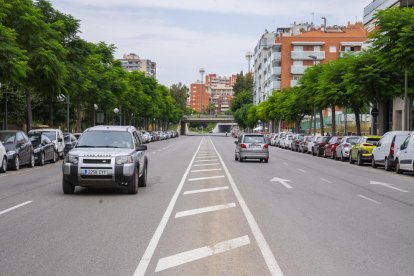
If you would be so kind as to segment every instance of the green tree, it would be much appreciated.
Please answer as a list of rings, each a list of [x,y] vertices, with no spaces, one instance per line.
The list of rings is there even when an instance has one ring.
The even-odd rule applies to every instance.
[[[170,88],[170,91],[171,95],[175,102],[177,107],[178,107],[184,112],[185,112],[187,104],[188,91],[189,91],[188,87],[184,85],[181,82],[177,84],[173,84]]]

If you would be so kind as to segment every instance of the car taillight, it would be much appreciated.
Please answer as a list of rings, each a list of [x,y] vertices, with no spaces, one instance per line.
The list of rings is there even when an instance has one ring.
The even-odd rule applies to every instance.
[[[268,145],[266,144],[262,146],[264,147],[262,148],[267,149],[268,147]]]
[[[241,144],[241,148],[247,148],[246,144]]]
[[[390,149],[390,155],[393,156],[394,154],[394,143],[392,143]]]
[[[366,143],[362,144],[362,146],[369,147],[369,146],[373,146],[374,145],[369,143]]]

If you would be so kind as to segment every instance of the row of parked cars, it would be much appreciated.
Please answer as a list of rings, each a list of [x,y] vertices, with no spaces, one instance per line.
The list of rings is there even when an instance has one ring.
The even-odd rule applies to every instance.
[[[42,166],[49,162],[54,163],[61,159],[74,147],[82,133],[63,133],[60,129],[45,128],[41,129],[35,129],[31,130],[27,133],[20,130],[0,130],[0,173],[4,173],[8,170],[19,170],[21,166],[26,165],[33,167],[36,165]],[[174,131],[154,131],[156,132],[138,131],[142,141],[146,143],[163,140],[171,138],[178,137],[178,133]]]
[[[268,141],[270,145],[298,152],[311,154],[315,156],[329,158],[336,160],[347,161],[352,164],[356,163],[357,165],[361,166],[366,163],[370,163],[373,168],[381,166],[388,171],[394,170],[397,174],[406,171],[414,171],[414,132],[402,131],[390,131],[381,136],[315,136],[285,132],[269,134]]]

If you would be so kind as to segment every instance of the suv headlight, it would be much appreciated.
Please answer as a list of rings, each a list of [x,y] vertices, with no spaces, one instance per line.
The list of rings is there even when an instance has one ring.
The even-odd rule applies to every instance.
[[[70,163],[74,165],[77,165],[78,163],[78,161],[79,157],[77,156],[68,154],[67,156],[66,154],[65,161],[66,163]]]
[[[117,164],[115,165],[120,165],[128,163],[133,163],[133,157],[131,156],[118,156],[120,157],[116,157],[115,163]]]

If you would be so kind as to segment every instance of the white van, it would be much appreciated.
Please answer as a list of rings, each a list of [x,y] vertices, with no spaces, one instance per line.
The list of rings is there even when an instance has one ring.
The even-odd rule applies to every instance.
[[[410,133],[409,131],[391,131],[384,134],[381,138],[377,145],[373,150],[372,155],[372,167],[375,168],[380,165],[383,165],[386,171],[390,171],[391,169],[395,168],[396,163],[395,162],[395,155],[398,151],[402,143],[403,143]]]
[[[414,158],[414,133],[411,133],[405,140],[400,147],[399,151],[396,154],[395,160],[396,166],[396,170],[395,170],[397,174],[401,174],[404,171],[414,171],[414,166],[413,162]]]
[[[60,158],[64,158],[64,150],[65,146],[63,132],[59,129],[52,129],[46,128],[44,129],[37,129],[31,130],[30,129],[29,134],[34,133],[40,133],[46,136],[53,142],[55,146],[55,150],[58,154]]]

